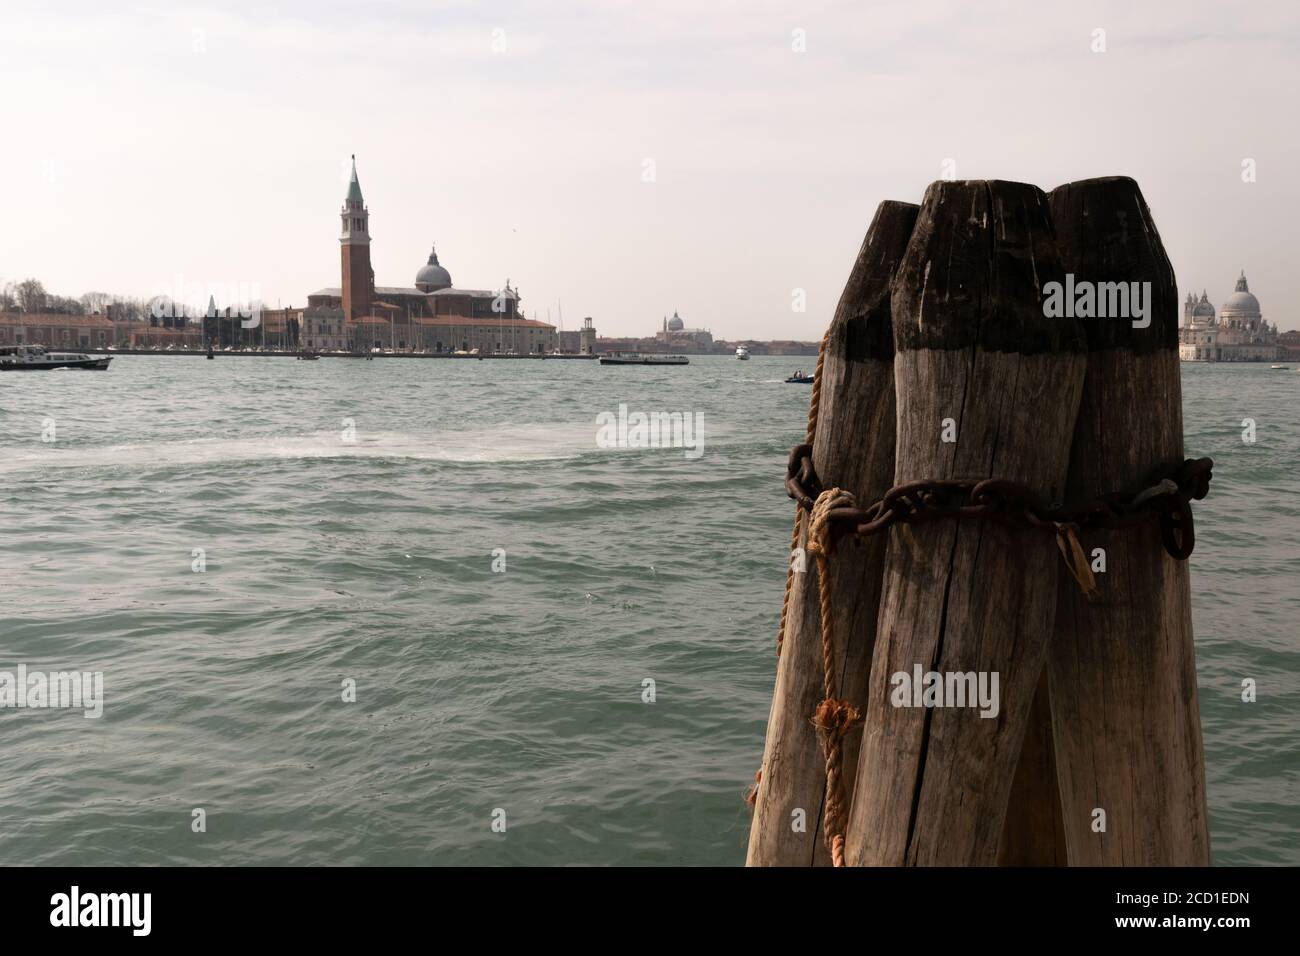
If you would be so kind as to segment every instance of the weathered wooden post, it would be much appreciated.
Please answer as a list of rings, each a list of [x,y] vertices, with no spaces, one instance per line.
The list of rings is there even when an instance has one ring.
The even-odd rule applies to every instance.
[[[1170,558],[1153,523],[1138,527],[1087,532],[1081,543],[1095,565],[1104,558],[1104,572],[1097,572],[1098,599],[1087,601],[1067,574],[1061,576],[1057,626],[1049,657],[1052,712],[1070,865],[1209,865],[1210,853],[1187,562]],[[1075,501],[1119,490],[1140,491],[1154,469],[1179,465],[1184,457],[1178,341],[1178,303],[1175,276],[1138,185],[1130,178],[1112,177],[1071,183],[1051,191],[1050,201],[1064,267],[1079,280],[1095,283],[1150,283],[1145,319],[1104,318],[1087,322],[1088,368],[1072,447],[1067,496]]]
[[[894,418],[893,347],[890,316],[890,283],[909,239],[918,209],[913,203],[881,202],[864,240],[830,326],[816,383],[817,403],[813,449],[813,465],[824,487],[840,486],[868,500],[881,496],[892,484],[894,469]],[[816,563],[806,555],[808,521],[803,517],[792,561],[801,569],[792,575],[762,767],[757,785],[747,865],[829,865],[831,861],[824,836],[827,771],[812,716],[825,695]],[[828,573],[836,599],[831,639],[840,682],[833,695],[862,710],[876,624],[885,541],[881,537],[868,540],[847,539],[840,544]],[[854,778],[859,737],[854,731],[842,742],[844,787],[848,791]]]
[[[1063,823],[1063,814],[1055,763],[1047,673],[1044,668],[1035,694],[1020,756],[1013,780],[998,858],[999,866],[1067,866],[1068,860]]]
[[[851,865],[993,865],[996,861],[1011,784],[1054,621],[1058,551],[1050,535],[1024,533],[990,522],[944,520],[891,529],[868,697],[867,715],[847,836],[847,859]],[[1031,184],[988,182],[935,182],[928,189],[895,283],[892,304],[898,421],[896,482],[952,478],[1005,478],[1028,485],[1050,503],[1061,500],[1084,370],[1083,340],[1076,322],[1044,316],[1044,284],[1063,279],[1044,194]],[[982,717],[980,706],[920,706],[895,674],[911,680],[917,671],[944,674],[972,673],[990,689],[997,674],[996,716]]]

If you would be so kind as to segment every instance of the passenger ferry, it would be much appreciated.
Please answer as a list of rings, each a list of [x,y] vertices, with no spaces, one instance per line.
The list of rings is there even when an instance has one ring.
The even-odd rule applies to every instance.
[[[0,371],[26,371],[51,370],[61,368],[103,370],[108,369],[112,356],[93,356],[82,353],[58,352],[50,352],[42,345],[18,345],[0,347]]]
[[[689,364],[689,359],[684,355],[667,355],[635,352],[615,351],[606,353],[600,357],[600,364],[605,365],[684,365]]]
[[[735,355],[738,360],[748,360],[750,356],[749,348],[740,344],[736,349]]]

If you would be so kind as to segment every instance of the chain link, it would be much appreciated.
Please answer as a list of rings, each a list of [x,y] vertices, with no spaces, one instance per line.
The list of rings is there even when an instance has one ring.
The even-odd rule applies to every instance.
[[[1014,529],[1077,534],[1097,529],[1120,529],[1158,520],[1163,546],[1174,559],[1187,560],[1196,541],[1190,501],[1206,498],[1214,464],[1210,458],[1190,459],[1162,474],[1153,475],[1150,486],[1135,494],[1112,493],[1086,501],[1053,507],[1028,487],[1005,479],[948,479],[915,481],[897,485],[869,507],[839,507],[827,513],[831,542],[849,534],[864,536],[880,533],[897,523],[915,524],[944,519],[992,521]],[[785,483],[787,494],[808,513],[823,489],[813,467],[811,444],[798,444],[791,450]]]

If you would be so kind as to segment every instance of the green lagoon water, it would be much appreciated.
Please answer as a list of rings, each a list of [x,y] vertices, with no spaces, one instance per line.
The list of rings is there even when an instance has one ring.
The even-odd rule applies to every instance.
[[[0,864],[742,864],[749,822],[742,796],[761,758],[792,509],[781,487],[786,454],[803,433],[809,390],[780,381],[812,358],[693,358],[688,368],[605,368],[582,361],[374,361],[119,356],[109,372],[0,376],[0,669],[103,670],[105,711],[97,721],[70,710],[0,710]],[[1299,374],[1255,366],[1183,366],[1188,453],[1217,460],[1210,499],[1198,505],[1192,583],[1215,862],[1300,865],[1300,637]],[[628,408],[703,413],[705,453],[598,448],[595,416]],[[1258,681],[1258,703],[1239,701],[1244,677]],[[1257,420],[1258,442],[1241,442],[1244,417]],[[191,832],[192,809],[207,811],[207,833]],[[492,572],[493,549],[505,549],[506,572]],[[494,809],[506,811],[507,832],[492,832]],[[356,681],[356,704],[340,700],[346,679]],[[644,679],[655,680],[656,702],[642,703]],[[200,547],[207,571],[191,570]]]

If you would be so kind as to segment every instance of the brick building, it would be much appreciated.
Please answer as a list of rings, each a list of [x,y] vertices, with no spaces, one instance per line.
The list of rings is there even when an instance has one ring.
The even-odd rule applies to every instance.
[[[100,315],[71,315],[44,313],[0,313],[0,346],[9,345],[36,344],[58,349],[102,349],[115,344],[116,330],[110,318]]]

